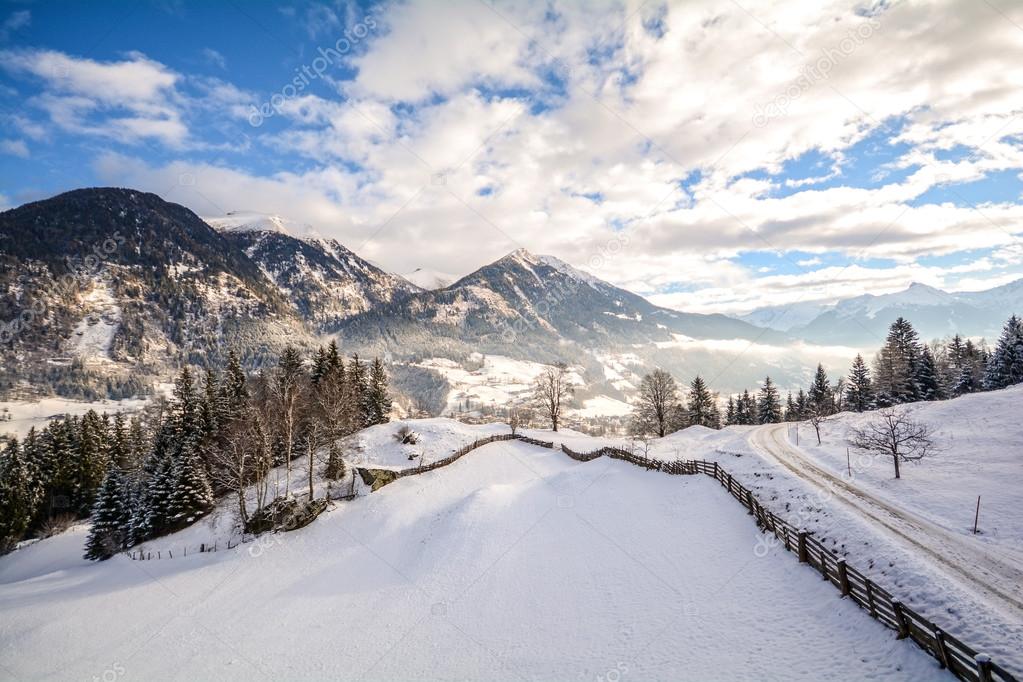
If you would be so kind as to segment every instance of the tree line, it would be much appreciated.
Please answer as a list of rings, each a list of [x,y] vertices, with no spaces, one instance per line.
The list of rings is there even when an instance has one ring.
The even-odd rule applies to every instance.
[[[128,420],[122,415],[101,416],[94,412],[53,421],[42,430],[31,429],[22,441],[11,440],[0,457],[0,552],[11,549],[21,538],[40,533],[60,515],[76,518],[92,517],[92,527],[86,545],[86,559],[103,559],[150,538],[179,530],[209,513],[219,495],[235,494],[243,526],[250,520],[246,491],[255,491],[256,513],[268,505],[273,477],[273,496],[287,499],[304,487],[313,498],[314,468],[319,462],[327,479],[337,480],[345,475],[342,439],[363,428],[388,421],[392,407],[386,371],[378,358],[367,364],[356,355],[346,361],[333,341],[306,360],[296,348],[284,348],[275,366],[248,377],[235,351],[230,351],[223,373],[208,370],[200,381],[187,366],[176,378],[171,398]],[[293,470],[293,459],[308,456],[302,482]]]
[[[783,404],[778,388],[768,375],[758,389],[728,396],[723,422],[717,410],[717,398],[699,375],[692,381],[684,399],[674,378],[665,371],[657,369],[643,377],[630,427],[633,434],[661,436],[695,424],[715,428],[725,425],[750,425],[809,420],[819,432],[819,423],[832,414],[847,410],[861,412],[910,402],[947,399],[974,392],[1000,389],[1023,382],[1023,320],[1014,315],[1006,322],[993,351],[982,341],[976,343],[957,334],[946,340],[923,344],[911,323],[901,316],[891,324],[884,344],[876,354],[870,367],[859,353],[854,360],[848,375],[832,383],[824,367],[819,364],[809,387],[787,395]]]

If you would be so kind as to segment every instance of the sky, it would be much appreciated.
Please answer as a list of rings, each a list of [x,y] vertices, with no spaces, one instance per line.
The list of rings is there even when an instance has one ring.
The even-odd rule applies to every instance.
[[[184,1],[80,2],[0,2],[0,210],[85,186],[121,186],[150,191],[211,218],[237,210],[282,215],[295,233],[333,237],[385,269],[404,275],[420,269],[451,280],[519,248],[557,257],[662,305],[692,312],[744,313],[756,307],[896,291],[915,281],[949,290],[980,290],[1023,278],[1023,4],[1009,0],[764,2],[646,2],[475,0],[367,3]]]

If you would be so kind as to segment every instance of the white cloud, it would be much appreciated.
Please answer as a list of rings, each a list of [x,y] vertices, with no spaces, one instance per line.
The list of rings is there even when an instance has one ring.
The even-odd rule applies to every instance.
[[[671,2],[661,10],[636,1],[543,5],[521,1],[436,3],[417,0],[387,5],[374,17],[380,23],[352,58],[356,80],[338,83],[336,98],[307,94],[285,101],[278,112],[286,127],[260,129],[258,141],[282,156],[277,172],[260,175],[218,163],[182,160],[161,165],[106,154],[98,164],[104,178],[163,193],[204,213],[243,208],[283,214],[340,238],[395,272],[420,268],[463,273],[518,246],[559,256],[640,293],[696,288],[698,293],[657,295],[657,301],[690,309],[747,309],[757,305],[901,288],[912,281],[959,287],[965,279],[1002,278],[1013,265],[991,257],[944,269],[920,266],[921,257],[992,247],[1008,254],[1023,231],[1023,208],[1018,201],[969,207],[949,188],[943,205],[913,205],[925,192],[1023,167],[1022,43],[1017,27],[986,5],[965,0],[880,4],[871,20],[850,0],[814,4],[770,2]],[[188,114],[199,105],[181,95],[183,76],[136,53],[119,62],[100,63],[53,53],[9,53],[17,69],[44,78],[50,89],[34,100],[63,129],[112,135],[114,119],[122,136],[180,146],[189,141]],[[755,250],[894,260],[895,267],[822,268],[819,255],[799,258],[795,276],[756,272],[736,262],[736,255]],[[853,161],[870,166],[871,158],[849,159],[851,145],[877,134],[910,150],[871,169],[876,179],[870,187],[829,186]],[[811,149],[821,152],[831,166],[777,179],[739,176],[761,168],[773,173]],[[252,96],[220,80],[203,87],[231,118],[243,118]],[[181,172],[203,179],[193,191],[175,183]],[[956,160],[939,160],[940,152],[962,148]],[[95,118],[109,110],[122,111],[102,125]]]
[[[22,158],[28,158],[30,155],[27,145],[23,140],[17,139],[0,139],[0,153],[8,154]]]
[[[0,64],[9,71],[36,77],[46,84],[46,91],[28,101],[48,112],[52,122],[62,129],[73,133],[100,135],[126,141],[153,138],[172,146],[181,146],[188,133],[175,103],[175,87],[181,77],[163,65],[137,53],[130,53],[124,61],[104,62],[74,57],[53,50],[10,50],[0,52]]]

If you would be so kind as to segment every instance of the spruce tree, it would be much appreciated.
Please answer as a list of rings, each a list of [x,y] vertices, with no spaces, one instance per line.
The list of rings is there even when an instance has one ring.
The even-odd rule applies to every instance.
[[[126,547],[130,533],[131,520],[129,507],[125,498],[126,488],[122,474],[117,467],[111,467],[107,473],[97,494],[91,516],[92,525],[87,540],[84,558],[92,560],[105,560]]]
[[[371,365],[366,394],[366,400],[367,426],[389,422],[392,403],[388,389],[388,380],[385,368],[379,358],[375,358]]]
[[[22,538],[34,515],[36,503],[30,469],[24,458],[22,450],[17,439],[12,439],[0,455],[0,554],[11,548]]]
[[[863,412],[872,408],[874,403],[874,397],[870,374],[862,355],[857,354],[850,371],[846,393],[847,405],[857,412]]]
[[[234,419],[240,417],[245,410],[250,396],[247,383],[247,377],[236,352],[232,349],[228,354],[228,360],[224,378],[221,386],[222,396],[222,401],[224,412],[228,419]]]
[[[798,409],[790,391],[787,395],[784,419],[787,421],[798,421]]]
[[[795,420],[800,421],[806,419],[810,406],[810,402],[803,388],[798,390],[796,400],[796,409]]]
[[[915,369],[915,379],[916,391],[918,399],[930,401],[944,399],[945,395],[941,382],[934,356],[928,347],[924,346],[921,352],[920,357]]]
[[[885,344],[879,352],[875,362],[873,379],[877,405],[886,406],[912,401],[918,399],[919,391],[915,380],[921,352],[918,334],[909,322],[900,316],[890,327]]]
[[[356,430],[364,428],[369,424],[369,412],[366,398],[368,387],[368,382],[365,364],[361,362],[358,354],[354,354],[347,368],[347,377],[354,421]]]
[[[759,424],[779,423],[782,419],[782,411],[779,392],[768,375],[760,390],[757,399],[757,420]]]
[[[728,399],[726,410],[726,416],[725,421],[726,425],[733,425],[738,423],[736,420],[736,406],[735,399],[730,395]]]
[[[995,347],[987,363],[982,384],[986,390],[998,389],[1023,382],[1023,321],[1013,314],[1006,323]]]
[[[712,394],[703,379],[698,374],[691,383],[687,405],[688,422],[689,426],[699,425],[714,429],[720,429],[720,416]]]
[[[807,398],[810,405],[817,413],[826,415],[834,413],[834,403],[832,390],[829,378],[822,364],[818,364],[814,379],[807,393]]]

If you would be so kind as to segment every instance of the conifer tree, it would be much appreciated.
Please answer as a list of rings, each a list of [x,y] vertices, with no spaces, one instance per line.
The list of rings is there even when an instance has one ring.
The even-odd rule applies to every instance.
[[[916,400],[919,394],[915,379],[921,351],[918,334],[909,322],[900,316],[890,327],[885,344],[879,352],[875,361],[873,379],[876,401],[879,406],[887,406]]]
[[[245,411],[250,396],[247,384],[247,377],[236,352],[232,349],[228,354],[228,359],[224,379],[221,386],[223,409],[228,418],[237,418]]]
[[[21,539],[28,528],[35,512],[35,502],[30,470],[25,460],[18,439],[12,439],[0,454],[0,555]]]
[[[833,395],[830,381],[822,364],[818,364],[814,379],[807,393],[807,399],[810,406],[817,412],[821,414],[832,414],[834,411],[834,406]]]
[[[354,421],[356,425],[356,430],[363,428],[368,425],[369,417],[366,395],[367,395],[368,383],[365,364],[359,358],[358,354],[354,354],[347,368],[347,377]]]
[[[993,352],[988,360],[983,380],[983,385],[986,390],[994,390],[1023,382],[1023,321],[1013,314],[1006,323]]]
[[[921,351],[920,357],[916,367],[915,382],[917,395],[919,400],[939,400],[944,399],[945,395],[933,354],[928,347],[924,346]]]
[[[800,421],[806,419],[810,406],[810,402],[804,390],[800,388],[797,393],[796,402],[796,409],[795,420]]]
[[[367,415],[366,424],[368,426],[389,422],[392,403],[388,389],[388,380],[385,368],[379,358],[374,358],[371,365],[366,393],[366,411]]]
[[[733,425],[738,423],[736,420],[736,405],[734,397],[730,395],[726,407],[726,416],[725,421],[726,425]]]
[[[863,412],[872,408],[874,402],[873,387],[870,378],[870,374],[862,355],[857,354],[850,371],[846,393],[847,405],[857,412]]]
[[[787,395],[784,419],[787,421],[798,421],[798,409],[790,391]]]
[[[712,394],[703,379],[698,374],[691,383],[686,407],[689,426],[699,425],[714,429],[720,429],[720,416]]]
[[[92,525],[87,540],[84,558],[92,560],[105,560],[126,547],[130,531],[130,512],[125,495],[126,489],[123,477],[119,469],[113,465],[107,472],[96,497],[91,516]]]
[[[759,392],[757,400],[757,419],[759,424],[779,423],[782,419],[782,412],[779,392],[768,375],[765,379],[764,383]]]

